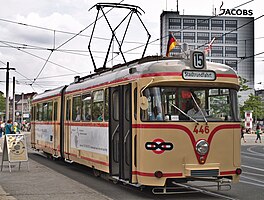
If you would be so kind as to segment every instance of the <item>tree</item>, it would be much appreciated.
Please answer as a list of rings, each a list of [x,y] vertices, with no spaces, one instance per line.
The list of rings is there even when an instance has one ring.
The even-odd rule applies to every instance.
[[[240,91],[239,89],[240,92],[250,90],[248,89],[252,89],[247,85],[245,84],[250,81],[246,80],[248,79],[242,78],[240,75],[239,77]]]
[[[4,112],[5,110],[5,97],[3,96],[4,94],[1,90],[0,92],[0,112]]]
[[[254,112],[252,113],[253,119],[263,119],[264,117],[264,102],[261,101],[261,97],[260,96],[256,96],[252,94],[250,94],[248,99],[244,102],[244,104],[240,109],[241,118],[244,118],[244,112],[247,111],[251,110]]]

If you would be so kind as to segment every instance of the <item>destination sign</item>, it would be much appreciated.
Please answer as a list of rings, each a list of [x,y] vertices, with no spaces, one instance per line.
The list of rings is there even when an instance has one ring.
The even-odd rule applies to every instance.
[[[184,70],[182,74],[183,79],[188,80],[214,80],[216,79],[216,75],[215,72],[211,71],[200,71],[188,70]]]

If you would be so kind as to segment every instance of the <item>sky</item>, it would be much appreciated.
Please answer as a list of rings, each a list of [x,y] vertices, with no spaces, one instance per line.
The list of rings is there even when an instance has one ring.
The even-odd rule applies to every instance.
[[[35,92],[40,93],[48,89],[52,89],[73,82],[75,76],[84,76],[94,72],[94,66],[88,50],[88,46],[97,12],[96,8],[91,8],[96,4],[102,2],[130,4],[138,6],[142,9],[139,15],[151,37],[145,55],[160,55],[160,15],[163,10],[176,11],[176,0],[121,0],[117,1],[75,0],[9,0],[7,1],[1,0],[0,15],[0,68],[6,67],[6,63],[9,62],[9,66],[16,69],[10,71],[10,95],[11,97],[13,84],[12,79],[14,76],[16,80],[16,94]],[[261,30],[264,23],[264,14],[263,7],[260,0],[236,0],[230,1],[224,0],[223,8],[233,8],[247,2],[250,2],[238,8],[240,9],[253,10],[253,17],[258,18],[255,22],[255,55],[260,54],[255,57],[255,89],[264,89],[264,53],[264,32]],[[133,14],[122,48],[126,61],[139,58],[141,57],[143,50],[144,44],[147,40],[147,34],[138,17]],[[97,22],[90,45],[94,60],[97,68],[103,65],[111,36],[111,30],[102,16]],[[179,8],[180,14],[189,15],[212,15],[213,8],[216,8],[216,13],[220,12],[219,8],[222,3],[222,0],[179,0]],[[119,26],[120,21],[128,14],[128,10],[103,8],[113,29],[117,26],[116,34],[119,41],[121,41],[128,19],[128,18]],[[117,42],[111,47],[106,66],[110,67],[116,64],[125,62],[120,54],[117,54],[118,48]],[[0,70],[0,91],[5,92],[6,88],[5,83],[6,75],[5,70]],[[99,16],[103,15],[100,11]]]

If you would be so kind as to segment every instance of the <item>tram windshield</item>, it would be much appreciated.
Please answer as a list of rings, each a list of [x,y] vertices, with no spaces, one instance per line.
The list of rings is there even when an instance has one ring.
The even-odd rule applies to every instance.
[[[141,110],[141,120],[144,121],[209,121],[239,121],[239,117],[237,95],[237,91],[233,89],[223,88],[197,88],[175,87],[148,87],[143,92],[144,96],[148,99],[148,108],[145,110]]]

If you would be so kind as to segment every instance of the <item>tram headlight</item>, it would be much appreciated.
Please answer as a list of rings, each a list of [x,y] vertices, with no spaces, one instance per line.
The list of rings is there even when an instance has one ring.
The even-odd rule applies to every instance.
[[[203,155],[207,154],[207,153],[209,149],[209,145],[205,140],[201,140],[197,142],[196,145],[196,150],[199,155]]]

